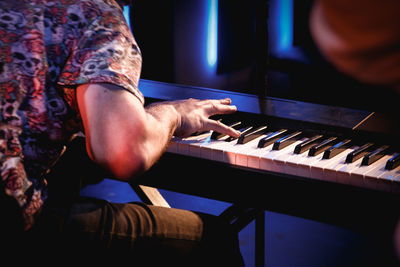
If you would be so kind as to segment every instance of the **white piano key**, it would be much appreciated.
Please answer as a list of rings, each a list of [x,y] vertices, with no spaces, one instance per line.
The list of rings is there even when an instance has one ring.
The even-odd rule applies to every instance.
[[[279,170],[283,171],[283,173],[291,175],[297,175],[297,163],[300,159],[303,160],[304,153],[308,153],[308,150],[303,153],[299,154],[295,154],[294,152],[294,148],[305,140],[305,138],[302,138],[286,148],[289,148],[289,150],[284,150],[287,152],[284,154],[282,154],[277,157],[275,162],[276,162],[274,167],[278,172]]]
[[[391,170],[387,170],[386,167],[385,169],[387,160],[391,158],[394,155],[386,155],[378,161],[372,164],[373,166],[375,163],[376,167],[366,174],[369,177],[375,177],[379,178],[386,179],[389,174],[396,170],[397,169]],[[391,178],[388,178],[388,180],[391,180]]]
[[[350,148],[350,149],[345,150],[339,154],[330,159],[322,159],[318,161],[313,162],[310,167],[311,167],[310,172],[310,178],[318,179],[326,181],[336,182],[337,178],[335,166],[336,166],[341,163],[345,162],[346,157],[348,153],[349,153],[354,150]]]
[[[180,138],[175,137],[171,138],[170,142],[166,150],[167,152],[174,153],[178,153],[177,148],[177,142],[182,139]]]
[[[249,142],[245,144],[239,144],[237,143],[237,139],[231,142],[228,142],[228,144],[222,147],[223,153],[224,162],[236,165],[245,166],[247,166],[247,151],[252,151],[257,148],[258,141],[267,135],[262,135]]]
[[[297,165],[299,161],[299,160],[303,160],[303,156],[306,156],[307,151],[303,152],[305,153],[297,154],[293,153],[293,151],[291,151],[286,157],[284,161],[284,166],[285,166],[284,170],[286,174],[293,175],[297,175]]]
[[[230,148],[234,146],[237,142],[237,138],[236,140],[229,141],[226,141],[227,138],[219,140],[214,140],[210,138],[205,139],[204,141],[197,144],[196,145],[200,146],[200,157],[206,159],[234,164],[234,162],[230,162],[230,160],[226,158],[225,151]],[[233,147],[232,150],[234,150]]]
[[[320,159],[318,158],[323,157],[320,155],[313,157],[308,156],[308,150],[304,151],[303,153],[299,154],[294,153],[294,148],[295,148],[297,144],[301,143],[305,140],[299,140],[298,142],[294,143],[294,145],[290,151],[285,155],[284,159],[279,159],[284,161],[284,167],[283,169],[286,174],[296,175],[297,176],[308,177],[310,174],[310,168],[309,164],[314,161]],[[280,162],[277,159],[276,162]]]
[[[372,164],[368,165],[360,165],[356,168],[350,171],[350,184],[363,187],[369,188],[376,189],[376,179],[371,179],[371,177],[367,175],[369,174],[367,173],[374,171],[374,169],[378,168],[381,162],[386,158],[387,161],[387,157],[385,156]]]
[[[391,192],[396,193],[400,193],[400,167],[398,167],[397,170],[390,175],[386,176],[389,178],[390,176],[391,180],[380,179],[378,183],[377,189],[383,191]]]
[[[379,188],[378,187],[378,186],[384,189],[384,183],[387,182],[378,177],[383,176],[387,171],[385,168],[387,160],[390,159],[390,155],[386,155],[379,160],[371,164],[371,165],[375,167],[365,173],[364,174],[364,183],[365,187],[375,189]]]
[[[179,154],[186,155],[191,155],[190,147],[193,146],[195,145],[193,144],[200,144],[212,134],[210,132],[199,135],[186,137],[187,138],[183,138],[176,140],[175,141],[177,147],[177,151]]]
[[[299,161],[297,165],[297,174],[298,176],[307,177],[309,178],[311,175],[311,165],[315,163],[316,162],[321,161],[323,156],[323,153],[320,154],[316,156],[309,156],[308,153],[306,155],[302,154],[303,155],[304,155],[302,160]]]
[[[354,169],[359,167],[361,165],[362,159],[362,158],[359,159],[351,163],[347,163],[344,161],[340,162],[336,165],[332,167],[335,171],[336,169],[336,181],[339,183],[347,184],[351,184],[350,176],[350,172]]]
[[[223,139],[224,140],[216,140],[208,139],[201,144],[200,145],[200,154],[201,158],[218,161],[222,162],[224,160],[223,157],[223,152],[220,147],[224,145],[226,145],[227,142]]]
[[[247,154],[247,166],[251,168],[260,169],[260,156],[261,154],[266,152],[266,148],[260,148],[256,147],[253,151],[249,151]]]
[[[201,147],[203,144],[208,142],[211,138],[211,132],[197,136],[197,138],[193,139],[192,138],[192,142],[188,142],[189,146],[189,155],[195,157],[201,157]]]
[[[286,164],[288,159],[294,155],[299,155],[293,153],[295,148],[297,144],[299,144],[304,140],[298,140],[286,147],[278,151],[282,151],[282,153],[278,154],[273,158],[272,165],[272,169],[274,172],[290,174],[286,169],[287,168]]]
[[[236,152],[236,165],[254,168],[250,162],[250,167],[249,164],[249,154],[250,154],[258,149],[262,150],[261,149],[263,148],[258,148],[258,141],[265,137],[265,135],[261,136],[260,136],[249,142],[245,144],[241,145],[240,149],[237,151]],[[257,169],[259,166],[258,164]]]
[[[286,174],[293,175],[297,175],[297,163],[302,154],[308,153],[308,151],[303,152],[305,153],[300,154],[296,154],[292,151],[285,155],[285,159],[283,161],[285,167],[282,169],[284,170]]]
[[[258,140],[251,144],[252,148],[246,151],[245,152],[245,156],[240,155],[239,157],[246,157],[247,163],[247,167],[258,169],[260,169],[260,156],[265,153],[266,153],[272,149],[273,144],[269,145],[270,146],[260,148],[258,145],[259,141],[272,133],[273,132],[269,132],[259,137],[254,140]],[[241,158],[240,162],[244,163],[245,160]]]
[[[392,170],[385,170],[378,178],[391,181],[398,176],[400,176],[400,166],[399,166]]]
[[[279,170],[279,166],[274,166],[277,165],[279,164],[274,164],[274,160],[278,157],[289,153],[294,150],[295,145],[293,144],[281,150],[272,150],[273,144],[269,145],[271,146],[265,147],[268,149],[266,153],[260,155],[260,169],[269,171],[273,171],[277,172]]]
[[[392,192],[394,188],[400,187],[400,183],[398,183],[394,182],[396,178],[400,178],[400,166],[395,169],[388,171],[386,171],[384,176],[380,177],[377,178],[379,178],[378,182],[377,187],[378,190],[383,191]]]
[[[272,150],[273,144],[263,148],[258,148],[258,146],[255,150],[247,152],[247,161],[248,167],[259,169],[263,169],[261,165],[261,159],[262,155],[263,155],[270,152]]]
[[[230,142],[227,142],[226,145],[222,146],[224,163],[225,162],[228,163],[235,165],[236,163],[236,154],[243,146],[242,144],[238,144],[237,139]]]
[[[185,140],[181,140],[177,142],[177,152],[182,155],[189,155],[189,146]]]

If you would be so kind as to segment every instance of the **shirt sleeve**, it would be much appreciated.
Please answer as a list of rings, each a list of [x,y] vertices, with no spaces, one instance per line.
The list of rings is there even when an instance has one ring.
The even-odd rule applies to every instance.
[[[75,86],[88,83],[111,83],[120,86],[134,95],[144,104],[144,98],[138,87],[141,69],[142,57],[138,46],[126,22],[121,9],[113,1],[109,2],[105,1],[99,8],[101,15],[88,22],[83,31],[79,34],[80,38],[69,43],[73,43],[69,57],[59,77],[58,84],[62,86]],[[72,33],[75,31],[67,31]]]

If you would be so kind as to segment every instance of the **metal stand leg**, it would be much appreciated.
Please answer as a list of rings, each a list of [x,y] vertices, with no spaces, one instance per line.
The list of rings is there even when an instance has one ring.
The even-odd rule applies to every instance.
[[[255,266],[258,267],[265,267],[265,212],[261,212],[255,219]]]
[[[265,210],[256,208],[249,208],[234,204],[228,208],[219,215],[229,221],[233,228],[238,232],[239,232],[245,227],[252,221],[255,220],[255,267],[264,267],[265,265]]]

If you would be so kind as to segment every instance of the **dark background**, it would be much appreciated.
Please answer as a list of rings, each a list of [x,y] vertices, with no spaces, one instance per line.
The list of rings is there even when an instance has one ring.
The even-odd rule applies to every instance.
[[[189,56],[204,42],[201,32],[196,32],[198,25],[204,22],[204,10],[199,8],[204,1],[165,0],[156,2],[148,1],[133,1],[131,12],[131,22],[134,34],[143,54],[143,63],[142,78],[146,79],[242,92],[264,96],[269,96],[337,106],[342,106],[373,111],[396,105],[398,98],[393,94],[375,86],[363,84],[339,72],[320,55],[310,35],[308,24],[309,12],[314,0],[293,1],[293,42],[296,52],[283,57],[270,51],[269,44],[276,42],[269,33],[275,25],[271,20],[269,8],[274,0],[256,1],[258,0],[239,1],[219,0],[218,5],[218,52],[217,67],[213,77],[203,77],[196,66],[201,64]],[[224,82],[216,81],[222,77]]]

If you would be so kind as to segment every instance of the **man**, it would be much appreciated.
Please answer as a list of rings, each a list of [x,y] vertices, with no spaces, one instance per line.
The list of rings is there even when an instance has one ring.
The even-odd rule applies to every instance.
[[[203,101],[192,99],[160,103],[144,107],[144,99],[138,88],[141,64],[140,51],[123,17],[121,7],[113,0],[17,0],[0,2],[0,74],[1,122],[0,127],[1,155],[1,204],[3,215],[1,225],[4,251],[14,251],[26,255],[31,251],[40,254],[44,252],[99,257],[116,253],[140,266],[141,259],[148,267],[159,262],[192,266],[198,264],[239,266],[243,264],[237,242],[237,237],[231,235],[228,225],[212,216],[174,209],[167,209],[135,203],[119,204],[88,198],[72,197],[61,202],[53,201],[59,194],[68,195],[67,188],[57,191],[53,185],[63,183],[54,178],[48,181],[44,177],[52,168],[73,136],[82,131],[85,135],[87,151],[91,159],[108,171],[117,179],[131,181],[151,167],[164,151],[172,136],[187,136],[196,131],[213,130],[236,137],[240,134],[235,130],[219,122],[209,119],[210,115],[231,113],[236,110],[229,99]]]

